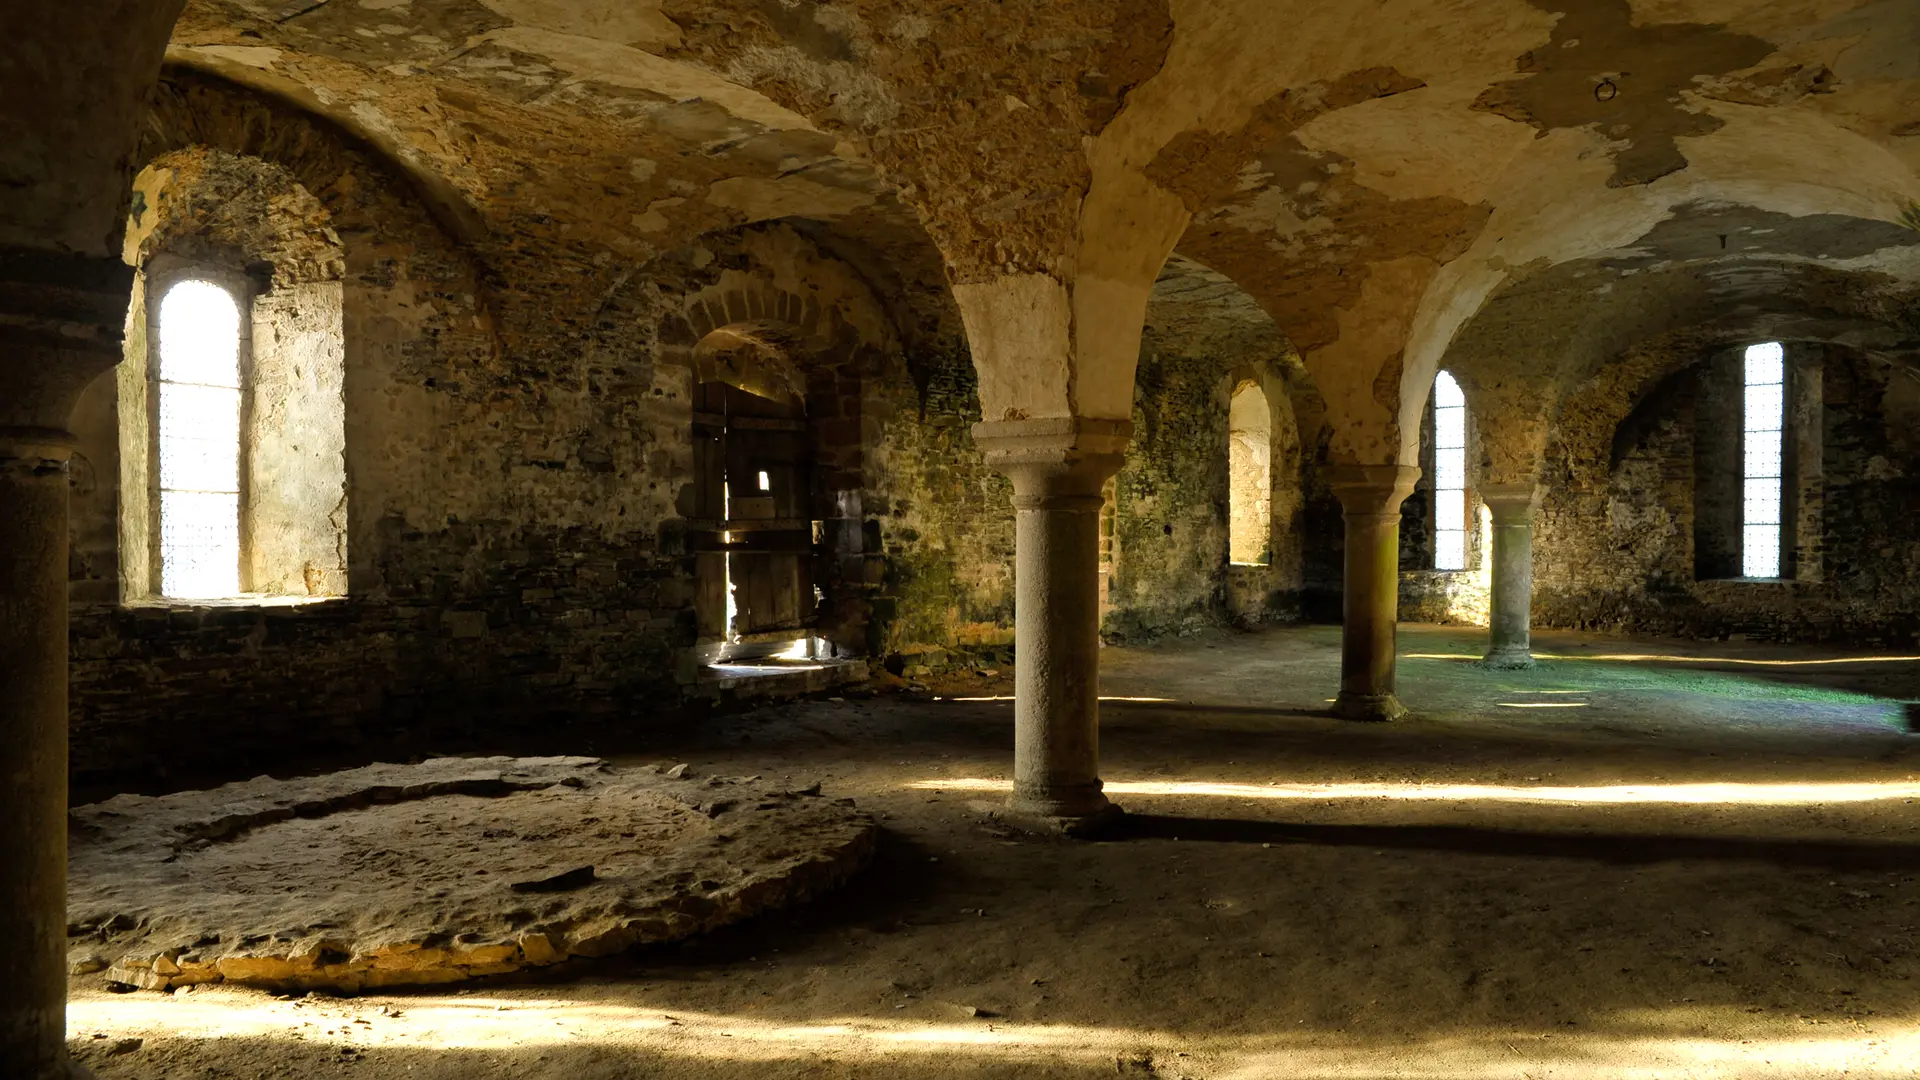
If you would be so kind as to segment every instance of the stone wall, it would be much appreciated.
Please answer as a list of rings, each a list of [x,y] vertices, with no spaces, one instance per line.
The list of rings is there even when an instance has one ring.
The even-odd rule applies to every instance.
[[[1535,625],[1702,636],[1911,645],[1920,629],[1920,518],[1920,454],[1913,433],[1920,422],[1920,379],[1907,369],[1839,347],[1789,345],[1789,369],[1804,381],[1789,402],[1789,549],[1782,581],[1744,580],[1725,573],[1738,548],[1725,519],[1737,520],[1740,458],[1723,447],[1738,399],[1739,367],[1710,352],[1668,374],[1642,375],[1646,393],[1557,430],[1548,457],[1549,490],[1535,521]],[[1698,549],[1704,536],[1718,545],[1709,558]],[[1604,387],[1592,388],[1591,402],[1609,400]]]
[[[1435,433],[1431,401],[1423,413],[1418,464],[1422,472],[1412,492],[1402,504],[1400,548],[1399,617],[1401,621],[1484,627],[1488,623],[1490,572],[1486,511],[1472,487],[1473,479],[1470,468],[1467,508],[1469,520],[1465,571],[1435,570],[1434,517]],[[1486,451],[1481,435],[1483,420],[1470,401],[1467,413],[1467,461],[1483,460]]]
[[[564,252],[493,264],[522,287],[510,294],[496,286],[470,246],[448,235],[403,182],[354,141],[285,107],[201,80],[163,84],[143,155],[173,168],[212,155],[261,163],[286,176],[313,208],[311,225],[339,243],[349,524],[346,597],[312,604],[123,602],[125,567],[139,563],[116,525],[131,494],[121,486],[118,375],[97,382],[80,408],[81,452],[75,469],[72,652],[73,771],[80,784],[165,785],[184,768],[297,770],[309,753],[391,743],[425,750],[478,725],[534,725],[556,717],[612,714],[675,690],[689,593],[660,466],[685,436],[685,402],[668,402],[676,381],[651,363],[652,321],[619,317],[597,295],[581,295]],[[286,252],[194,243],[220,234],[189,199],[145,213],[171,213],[164,251],[238,262],[237,269],[297,281]],[[267,205],[254,212],[287,217],[287,207]]]
[[[1222,339],[1185,320],[1150,318],[1137,371],[1133,440],[1117,479],[1113,570],[1102,634],[1112,641],[1137,641],[1219,625],[1297,618],[1303,584],[1302,521],[1309,470],[1291,402],[1306,380],[1297,360],[1278,339]],[[1230,417],[1233,389],[1250,383],[1261,387],[1268,409],[1270,497],[1264,509],[1271,524],[1265,564],[1231,565]]]
[[[1007,479],[986,467],[969,434],[980,415],[973,367],[947,294],[887,276],[909,253],[870,250],[819,228],[766,224],[716,233],[634,268],[552,241],[499,244],[461,232],[368,148],[292,109],[202,77],[175,75],[162,85],[143,159],[176,169],[180,198],[150,208],[133,261],[164,253],[228,262],[264,281],[338,283],[346,494],[345,595],[306,603],[266,597],[196,604],[144,599],[124,581],[144,557],[120,525],[142,477],[144,429],[116,422],[134,364],[92,387],[76,421],[72,580],[72,763],[78,790],[164,788],[260,771],[291,772],[332,760],[443,750],[482,739],[637,737],[697,714],[697,558],[687,516],[694,462],[691,410],[703,335],[733,325],[793,354],[819,447],[819,516],[828,529],[822,633],[901,670],[950,662],[1005,664],[1012,643],[1013,516]],[[1302,459],[1289,401],[1305,391],[1283,343],[1225,347],[1186,326],[1165,326],[1146,345],[1135,444],[1116,487],[1113,636],[1136,638],[1285,613],[1302,586]],[[1275,355],[1255,371],[1275,406],[1274,555],[1258,577],[1228,587],[1226,474],[1229,373],[1261,349]],[[197,181],[239,169],[271,174],[293,212],[262,240],[230,243],[234,213],[281,214],[195,196]],[[289,224],[327,241],[318,247],[283,243]],[[144,350],[143,315],[135,310],[129,349]],[[309,247],[338,260],[314,271]]]

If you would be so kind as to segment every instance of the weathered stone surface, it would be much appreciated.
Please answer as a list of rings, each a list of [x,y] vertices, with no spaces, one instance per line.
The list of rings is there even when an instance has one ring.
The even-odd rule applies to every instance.
[[[222,981],[277,988],[362,988],[451,982],[685,938],[822,894],[862,868],[872,851],[876,827],[848,803],[750,778],[700,777],[687,770],[612,770],[597,758],[492,758],[372,766],[304,779],[262,778],[158,798],[125,795],[73,810],[68,913],[77,974],[112,955],[107,980],[153,989]]]
[[[48,146],[34,119],[123,182],[90,176],[60,243],[112,251],[126,219],[140,250],[264,263],[250,272],[343,286],[346,549],[321,575],[343,598],[310,608],[144,609],[116,605],[145,558],[117,528],[147,487],[138,446],[119,447],[111,420],[137,365],[90,389],[75,426],[72,583],[74,776],[92,791],[181,784],[173,724],[207,733],[200,776],[244,776],[293,748],[354,758],[470,744],[556,721],[666,726],[704,695],[690,665],[696,588],[679,500],[691,465],[687,336],[735,320],[784,322],[810,343],[856,332],[858,353],[807,389],[836,440],[826,630],[839,645],[917,676],[939,669],[924,647],[999,665],[1012,643],[1012,518],[1005,481],[986,468],[966,429],[981,417],[983,338],[969,341],[953,285],[1019,280],[1072,295],[1073,361],[1105,348],[1098,372],[1054,387],[1137,430],[1105,523],[1105,634],[1135,640],[1229,623],[1337,613],[1340,518],[1315,470],[1330,459],[1407,460],[1434,366],[1456,371],[1477,416],[1472,457],[1496,482],[1541,465],[1549,425],[1602,431],[1580,389],[1639,337],[1777,334],[1911,356],[1915,234],[1895,223],[1915,194],[1910,11],[1740,2],[1582,3],[1565,12],[1529,0],[1304,12],[1263,0],[1226,0],[1202,17],[1148,0],[968,5],[650,0],[620,14],[594,3],[326,4],[284,19],[268,0],[193,0],[179,21],[132,150],[80,144],[70,116],[18,117],[16,147]],[[1267,567],[1227,566],[1220,380],[1246,366],[1284,384],[1298,439],[1275,435],[1274,554]],[[1404,617],[1474,619],[1474,582],[1425,574],[1428,499],[1406,502]],[[1590,626],[1662,614],[1662,625],[1727,629],[1691,601],[1677,620],[1663,579],[1632,596],[1575,584],[1553,610]],[[1811,619],[1768,616],[1776,601],[1730,597],[1760,622],[1878,635],[1886,622],[1849,604]],[[1109,348],[1139,321],[1125,318],[1169,246],[1178,249],[1148,301],[1142,349]],[[129,97],[143,64],[111,66],[88,116]],[[17,156],[38,224],[56,169]],[[1605,546],[1581,543],[1563,555],[1581,576],[1603,576]],[[128,219],[106,192],[136,193]],[[1568,468],[1594,468],[1591,439]]]

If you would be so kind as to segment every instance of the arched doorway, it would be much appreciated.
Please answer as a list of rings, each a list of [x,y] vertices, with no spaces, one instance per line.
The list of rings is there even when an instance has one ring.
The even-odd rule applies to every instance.
[[[820,593],[814,581],[820,526],[814,515],[810,432],[800,380],[774,346],[750,335],[723,328],[700,343],[702,380],[695,385],[693,414],[699,558],[697,618],[701,643],[715,660],[771,655],[809,638],[818,624]]]

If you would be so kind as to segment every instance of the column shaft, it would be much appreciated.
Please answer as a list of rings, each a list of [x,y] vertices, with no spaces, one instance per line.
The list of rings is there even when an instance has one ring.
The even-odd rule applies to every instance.
[[[0,1076],[34,1078],[64,1076],[66,810],[67,806],[67,476],[65,448],[11,443],[0,430],[0,824],[0,910],[8,914],[0,946]]]
[[[1540,495],[1537,485],[1484,485],[1480,493],[1492,516],[1489,648],[1484,660],[1488,666],[1503,668],[1527,668],[1534,664],[1530,651],[1530,610],[1532,587],[1532,514]]]
[[[1026,811],[1052,817],[1074,817],[1099,812],[1106,804],[1098,771],[1098,578],[1097,559],[1099,495],[1035,494],[1016,480],[1016,740],[1013,802]]]
[[[1103,795],[1098,766],[1098,675],[1099,627],[1098,526],[1102,483],[1118,469],[1130,425],[1125,422],[1069,419],[976,424],[975,437],[992,464],[1012,477],[1016,515],[1016,596],[1014,778],[1010,809],[1016,816],[1072,830],[1082,829],[1117,812]]]
[[[1337,715],[1354,720],[1396,720],[1407,713],[1395,694],[1400,507],[1420,474],[1418,469],[1401,466],[1352,466],[1335,469],[1332,488],[1343,504],[1345,527],[1341,685],[1334,710]]]
[[[73,439],[66,431],[74,403],[87,384],[117,363],[133,272],[119,260],[0,247],[0,914],[0,1078],[50,1080],[89,1075],[69,1062],[65,1050],[66,857],[68,774],[68,464]]]

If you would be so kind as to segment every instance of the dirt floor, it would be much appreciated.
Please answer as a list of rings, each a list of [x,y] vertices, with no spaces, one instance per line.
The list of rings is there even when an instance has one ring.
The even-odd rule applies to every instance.
[[[113,996],[88,977],[73,980],[70,1029],[78,1055],[104,1078],[267,1078],[988,1077],[1421,1078],[1913,1076],[1920,1070],[1920,987],[1914,983],[1920,905],[1920,738],[1908,734],[1909,702],[1920,699],[1920,660],[1812,649],[1537,634],[1538,670],[1494,673],[1472,666],[1483,639],[1473,630],[1403,627],[1400,688],[1414,718],[1396,725],[1347,724],[1322,715],[1337,681],[1338,629],[1315,627],[1205,636],[1104,654],[1104,774],[1130,819],[1113,840],[1089,842],[1023,837],[989,816],[1010,768],[1011,703],[981,699],[1011,693],[1005,676],[936,682],[926,694],[790,704],[714,720],[694,742],[634,759],[812,781],[877,813],[886,829],[876,866],[832,900],[690,945],[492,982],[464,992],[292,998],[222,987]]]

